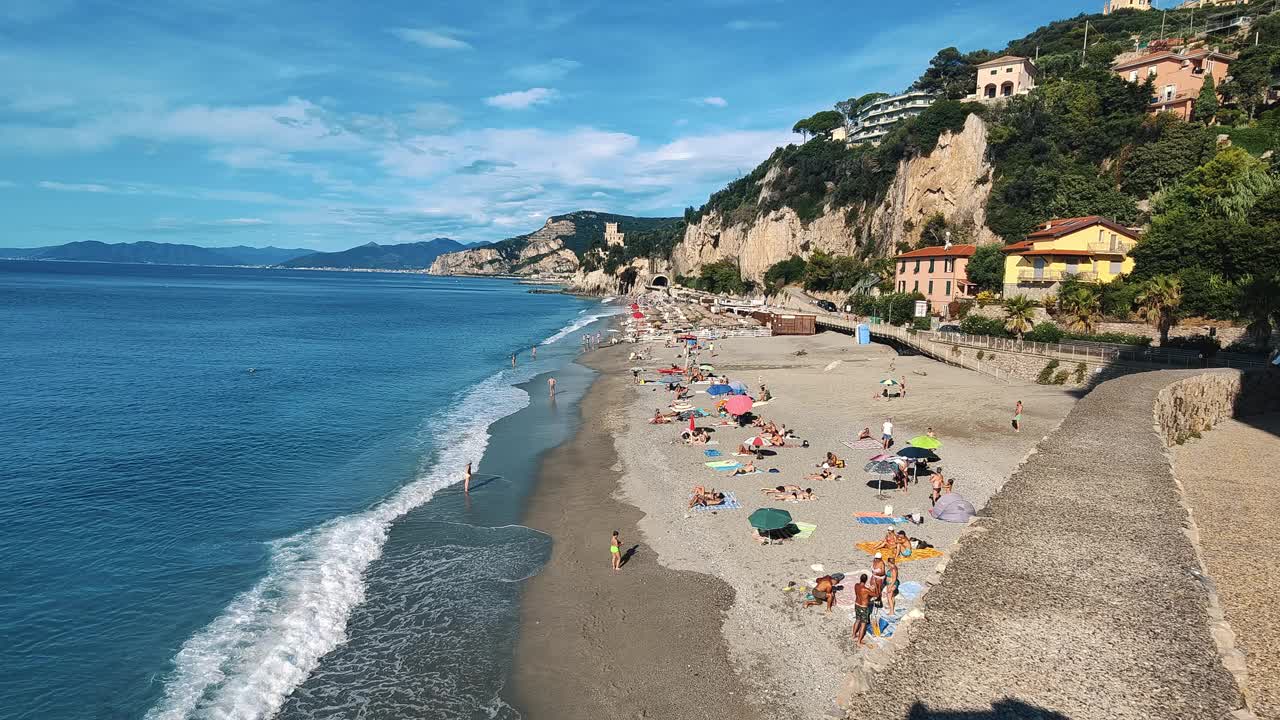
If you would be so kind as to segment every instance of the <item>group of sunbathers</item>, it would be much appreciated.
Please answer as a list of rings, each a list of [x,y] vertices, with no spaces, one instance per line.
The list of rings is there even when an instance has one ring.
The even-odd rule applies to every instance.
[[[796,485],[780,485],[772,488],[760,488],[761,492],[771,499],[775,500],[794,501],[807,501],[816,499],[816,495],[813,492],[812,488],[801,488]]]
[[[693,488],[691,499],[688,504],[689,509],[698,506],[705,507],[723,505],[726,499],[724,493],[716,491],[714,488],[706,489],[702,486],[697,486]]]

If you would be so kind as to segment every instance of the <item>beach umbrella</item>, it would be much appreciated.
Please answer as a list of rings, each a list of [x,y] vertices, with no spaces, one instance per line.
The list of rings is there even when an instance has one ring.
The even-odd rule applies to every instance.
[[[725,405],[726,411],[735,416],[741,415],[751,410],[753,405],[753,401],[749,396],[743,395],[735,395],[726,400]]]
[[[694,417],[691,415],[689,418],[689,424],[688,429],[691,433],[695,431],[696,427]]]
[[[710,395],[715,396],[729,394],[733,392],[729,385],[718,384],[709,386],[706,392]]]
[[[745,445],[757,447],[762,447],[767,444],[767,441],[763,438],[759,436],[754,436],[749,438],[742,443]]]
[[[631,303],[630,307],[633,311],[639,309],[639,305],[635,303]]]
[[[899,384],[897,380],[890,378],[883,380],[879,384],[886,386],[891,387]]]
[[[702,364],[697,367],[701,370],[708,372],[714,372],[714,366],[709,364]]]
[[[942,445],[941,441],[927,435],[923,435],[912,438],[908,441],[908,445],[931,450],[939,449]]]
[[[874,459],[870,461],[864,466],[864,470],[869,473],[880,476],[874,482],[879,496],[883,496],[883,492],[886,486],[886,482],[882,476],[891,475],[898,470],[898,464],[890,459]],[[889,482],[886,487],[897,487],[894,483]]]
[[[750,525],[759,530],[768,532],[783,529],[792,523],[792,518],[789,512],[775,508],[760,508],[752,513],[748,518]]]
[[[637,311],[632,313],[632,317],[635,319],[642,319],[645,317],[643,313]]]
[[[940,458],[931,450],[920,447],[911,446],[903,448],[896,453],[898,457],[906,458],[914,461],[921,460],[928,462],[939,462]]]
[[[745,395],[748,391],[746,386],[743,382],[739,381],[733,381],[728,383],[728,387],[736,393]]]

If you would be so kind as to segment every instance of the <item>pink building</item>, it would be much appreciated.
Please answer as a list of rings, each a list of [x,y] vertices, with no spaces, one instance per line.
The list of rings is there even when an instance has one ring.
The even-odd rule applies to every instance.
[[[974,293],[972,284],[968,281],[966,270],[969,259],[977,249],[975,245],[965,244],[946,247],[926,247],[896,256],[895,289],[899,292],[919,292],[925,296],[931,313],[947,315],[947,305],[958,299],[972,297]]]
[[[1024,57],[1005,55],[978,65],[977,70],[975,98],[988,103],[1005,100],[1013,96],[1026,94],[1035,88],[1038,71],[1033,61]]]
[[[1216,86],[1220,87],[1229,75],[1229,64],[1235,60],[1235,56],[1211,50],[1202,49],[1183,53],[1168,51],[1154,53],[1113,65],[1112,70],[1122,77],[1132,82],[1143,83],[1150,76],[1154,77],[1155,96],[1150,107],[1151,112],[1170,111],[1185,120],[1190,120],[1194,103],[1202,88],[1206,76],[1212,75]]]

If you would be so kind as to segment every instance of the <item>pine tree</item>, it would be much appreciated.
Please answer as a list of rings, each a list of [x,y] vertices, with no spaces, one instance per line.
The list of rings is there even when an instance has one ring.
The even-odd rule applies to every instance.
[[[1193,107],[1193,118],[1207,125],[1211,124],[1218,109],[1218,102],[1215,82],[1212,74],[1206,74],[1202,87]]]

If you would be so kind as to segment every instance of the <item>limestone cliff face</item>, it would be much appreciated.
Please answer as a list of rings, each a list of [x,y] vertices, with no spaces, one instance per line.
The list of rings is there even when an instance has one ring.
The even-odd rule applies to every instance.
[[[499,244],[438,256],[427,273],[437,275],[509,275],[532,276],[565,275],[576,273],[580,266],[576,255],[563,244],[562,238],[575,232],[576,227],[572,221],[549,218],[541,229],[521,238],[524,242],[517,247]]]
[[[931,155],[901,161],[893,181],[882,200],[873,207],[858,207],[854,226],[848,223],[845,208],[832,208],[805,226],[789,207],[747,223],[727,224],[719,213],[711,213],[689,228],[672,253],[672,272],[677,275],[695,276],[703,265],[730,258],[739,265],[743,278],[761,282],[767,268],[796,254],[807,258],[815,249],[837,254],[853,254],[870,242],[873,256],[890,255],[901,240],[915,246],[930,215],[942,212],[951,227],[960,228],[969,237],[954,240],[984,243],[998,239],[985,225],[985,208],[990,189],[990,165],[986,162],[987,130],[984,121],[971,114],[960,133],[943,133]],[[766,175],[761,185],[767,187],[777,168]]]
[[[667,278],[668,284],[673,280],[669,262],[657,259],[636,258],[628,264],[618,268],[614,274],[607,274],[602,268],[589,271],[581,269],[566,281],[566,289],[577,293],[597,295],[614,295],[626,293],[632,288],[639,288],[652,284],[655,278],[661,276]]]

